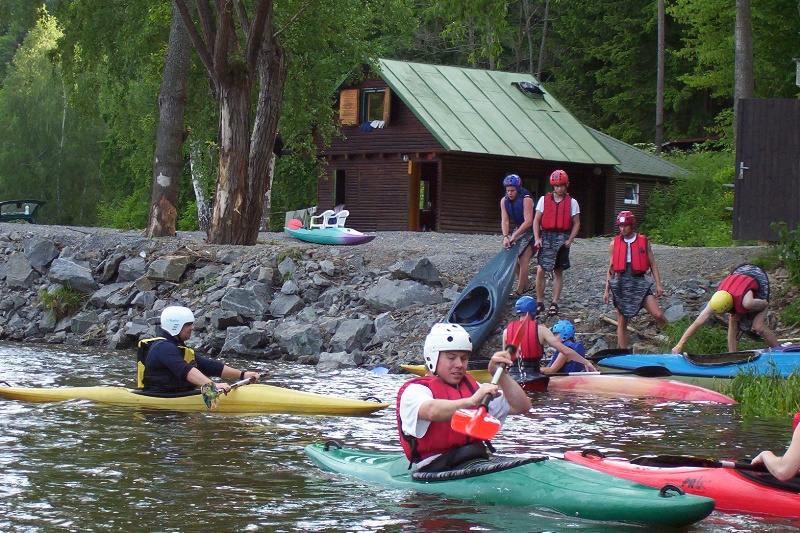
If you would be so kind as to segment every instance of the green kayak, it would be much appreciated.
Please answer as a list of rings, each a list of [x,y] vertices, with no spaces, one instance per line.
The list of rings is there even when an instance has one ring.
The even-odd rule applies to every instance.
[[[415,491],[440,494],[453,499],[472,500],[484,503],[545,509],[582,519],[623,522],[671,527],[682,527],[703,519],[714,510],[714,501],[709,498],[686,494],[674,485],[665,486],[660,490],[589,469],[566,461],[542,457],[523,460],[491,460],[471,465],[463,470],[429,475],[442,478],[421,481],[413,479],[405,454],[368,451],[342,448],[332,440],[326,444],[313,444],[305,447],[305,453],[323,469],[352,476],[362,480]]]

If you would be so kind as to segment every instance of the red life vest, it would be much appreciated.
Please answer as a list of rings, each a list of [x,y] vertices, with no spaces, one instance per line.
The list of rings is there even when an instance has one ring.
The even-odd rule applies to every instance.
[[[743,299],[748,291],[759,289],[759,285],[756,280],[748,276],[741,274],[732,274],[724,279],[719,285],[718,290],[724,290],[731,294],[734,306],[732,310],[734,314],[749,314],[751,311],[743,307]]]
[[[797,411],[799,412],[795,414],[793,421],[792,432],[794,432],[800,423],[800,411]]]
[[[531,320],[526,327],[526,330],[523,336],[522,342],[517,356],[522,359],[535,360],[540,360],[543,355],[543,347],[538,336],[538,326],[535,320]],[[514,338],[522,323],[521,321],[515,321],[508,324],[506,335],[507,340]]]
[[[545,194],[544,199],[543,213],[541,220],[541,225],[544,230],[569,231],[572,227],[571,204],[571,197],[567,193],[560,202],[555,202],[552,192]]]
[[[424,436],[420,438],[413,437],[403,432],[400,414],[400,398],[407,387],[413,383],[424,385],[432,391],[434,399],[442,399],[455,400],[471,396],[480,387],[471,375],[467,374],[457,388],[447,384],[441,378],[434,376],[427,376],[409,380],[402,385],[398,393],[396,405],[396,418],[401,444],[407,458],[412,462],[418,462],[428,457],[446,452],[452,449],[469,444],[482,441],[455,431],[451,427],[450,421],[444,422],[431,422]]]
[[[638,275],[646,273],[650,266],[647,250],[648,242],[646,236],[637,233],[634,241],[630,244],[631,258],[631,265],[634,274]],[[623,240],[622,235],[618,235],[614,240],[614,246],[612,264],[613,271],[619,273],[625,272],[626,268],[628,243]]]

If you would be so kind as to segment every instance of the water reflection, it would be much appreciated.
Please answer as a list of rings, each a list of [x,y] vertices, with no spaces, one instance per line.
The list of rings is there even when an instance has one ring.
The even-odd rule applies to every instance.
[[[451,532],[513,531],[518,532],[645,531],[641,527],[590,522],[534,511],[468,503],[370,485],[317,469],[301,452],[305,445],[334,438],[353,447],[398,452],[393,408],[362,418],[279,415],[240,416],[143,410],[98,405],[85,401],[36,404],[0,400],[0,531],[92,530],[184,531],[189,530],[400,532]],[[748,457],[766,447],[781,451],[788,441],[789,425],[770,421],[743,422],[736,407],[545,392],[534,397],[534,410],[525,417],[514,417],[494,441],[500,453],[557,453],[581,447],[597,447],[627,456],[643,453],[681,453],[719,457]],[[23,386],[134,385],[134,353],[0,344],[0,380]],[[383,375],[357,370],[319,374],[307,366],[256,362],[269,372],[267,383],[305,391],[357,398],[375,396],[391,403],[405,376]],[[747,516],[715,514],[688,531],[800,531],[796,525]],[[244,367],[249,363],[231,358],[230,363]]]

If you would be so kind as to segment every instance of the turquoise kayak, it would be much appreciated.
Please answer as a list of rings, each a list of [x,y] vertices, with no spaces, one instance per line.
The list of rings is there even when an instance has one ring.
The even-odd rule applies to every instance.
[[[483,503],[544,509],[583,519],[622,522],[669,527],[683,527],[703,519],[714,510],[714,501],[709,498],[686,494],[678,487],[668,485],[659,489],[628,481],[562,460],[550,459],[544,456],[525,460],[502,460],[482,461],[463,470],[427,475],[445,477],[440,479],[422,481],[413,479],[407,458],[402,454],[340,448],[337,443],[331,441],[326,444],[313,444],[305,447],[305,453],[324,470],[345,474],[363,480],[396,488],[443,495],[449,498],[476,501]]]
[[[705,378],[730,379],[741,373],[775,375],[786,377],[795,372],[800,372],[800,346],[784,346],[775,348],[750,351],[702,355],[680,354],[635,354],[611,356],[600,359],[599,366],[608,369],[631,370],[646,366],[662,366],[671,372],[673,379],[691,380],[693,378]]]

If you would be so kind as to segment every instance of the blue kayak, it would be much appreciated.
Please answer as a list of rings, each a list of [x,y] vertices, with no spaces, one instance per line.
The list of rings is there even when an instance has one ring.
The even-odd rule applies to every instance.
[[[613,369],[633,370],[645,366],[661,366],[671,371],[673,379],[690,378],[732,378],[738,374],[745,373],[788,376],[795,372],[800,373],[800,346],[782,346],[777,348],[716,354],[699,355],[685,354],[633,354],[612,356],[601,359],[598,364],[602,367]]]

